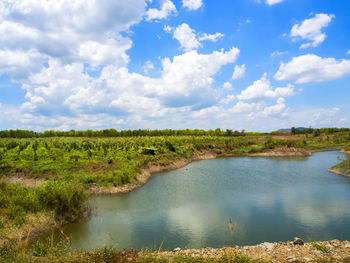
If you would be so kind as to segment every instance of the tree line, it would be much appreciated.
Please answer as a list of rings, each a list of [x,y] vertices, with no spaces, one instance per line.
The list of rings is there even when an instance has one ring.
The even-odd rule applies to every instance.
[[[193,129],[171,130],[173,129],[153,130],[148,129],[124,130],[119,131],[115,129],[90,130],[78,131],[77,130],[63,131],[48,130],[41,132],[37,132],[33,131],[16,129],[17,130],[4,130],[0,131],[0,138],[34,138],[57,137],[128,137],[151,136],[234,136],[232,137],[251,135],[287,135],[308,134],[312,134],[317,137],[321,134],[332,134],[338,132],[346,132],[350,131],[350,128],[325,128],[315,129],[311,128],[299,129],[293,127],[288,131],[274,131],[270,133],[248,132],[244,130],[240,131],[230,129],[222,130],[218,128],[214,130]]]
[[[0,138],[33,138],[56,137],[128,137],[151,136],[242,136],[246,135],[244,130],[240,131],[228,129],[226,130],[222,130],[218,128],[214,130],[193,129],[174,130],[170,129],[156,130],[145,129],[131,130],[123,130],[119,131],[115,129],[111,128],[111,129],[96,130],[92,130],[76,131],[78,130],[63,131],[47,130],[42,132],[38,132],[18,129],[14,130],[4,130],[0,131]]]

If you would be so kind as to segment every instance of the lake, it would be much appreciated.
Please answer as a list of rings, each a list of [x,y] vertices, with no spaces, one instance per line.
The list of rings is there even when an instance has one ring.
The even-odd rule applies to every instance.
[[[241,157],[206,160],[194,162],[183,168],[154,175],[147,184],[138,190],[128,194],[105,196],[96,196],[91,199],[91,206],[95,208],[92,216],[81,222],[67,225],[63,230],[71,239],[74,248],[87,250],[108,246],[113,246],[120,249],[149,247],[155,249],[218,247],[238,245],[252,245],[267,241],[271,242],[292,240],[296,236],[308,241],[314,241],[334,239],[350,239],[350,179],[330,173],[326,170],[339,162],[345,156],[338,152],[321,152],[307,158],[287,158]],[[236,231],[230,231],[229,226],[229,218],[236,226]]]

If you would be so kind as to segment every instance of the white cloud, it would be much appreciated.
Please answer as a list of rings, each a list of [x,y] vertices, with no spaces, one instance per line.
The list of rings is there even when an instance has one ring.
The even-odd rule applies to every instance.
[[[50,60],[48,68],[43,68],[38,74],[33,74],[23,86],[27,92],[26,96],[27,102],[22,105],[22,110],[30,114],[40,116],[78,116],[86,114],[105,114],[123,119],[127,121],[136,118],[141,120],[164,117],[179,112],[188,111],[192,107],[200,108],[215,103],[215,91],[211,86],[213,82],[212,76],[216,74],[222,66],[232,63],[236,60],[239,53],[239,49],[233,48],[228,51],[215,51],[210,54],[199,54],[195,51],[188,52],[179,56],[174,57],[171,61],[168,57],[162,60],[161,78],[151,78],[135,73],[129,73],[127,68],[111,65],[103,68],[99,77],[94,78],[85,73],[82,62],[69,65],[64,65],[57,60]]]
[[[246,68],[245,64],[244,64],[240,66],[236,65],[234,69],[234,71],[232,77],[233,80],[239,79],[243,77],[245,73],[246,69]]]
[[[173,38],[177,39],[184,50],[187,51],[199,48],[201,45],[200,41],[204,41],[206,40],[210,41],[215,42],[220,38],[224,36],[222,33],[209,34],[205,33],[197,37],[195,30],[191,28],[188,24],[184,23],[176,27],[174,31],[172,28],[167,26],[162,29],[166,32],[169,33],[173,31]]]
[[[348,50],[346,54],[349,55],[350,55],[350,50]]]
[[[285,97],[289,96],[294,95],[294,88],[291,84],[286,87],[279,88],[273,89],[270,82],[266,77],[266,73],[265,73],[260,80],[255,81],[253,84],[246,89],[242,91],[240,95],[236,96],[241,100],[259,99],[270,98]]]
[[[32,0],[22,1],[16,0],[14,1],[2,1],[0,25],[0,51],[2,55],[11,52],[13,58],[10,66],[8,62],[0,64],[0,68],[10,73],[12,78],[24,78],[30,74],[38,72],[42,64],[50,58],[58,59],[64,63],[86,63],[94,66],[112,63],[119,65],[125,65],[130,61],[126,51],[132,46],[132,41],[127,37],[122,37],[120,33],[125,31],[141,20],[145,10],[145,0],[120,1],[106,0],[101,2],[91,1],[70,1],[66,0],[56,1],[36,1]],[[25,58],[19,58],[21,53]],[[24,59],[30,61],[25,63]]]
[[[277,4],[283,2],[283,0],[266,0],[266,4],[271,5]]]
[[[227,82],[226,82],[222,85],[223,89],[228,90],[232,90],[233,88],[231,83]]]
[[[227,111],[230,113],[250,113],[258,109],[260,109],[261,105],[262,104],[254,103],[247,103],[239,101],[237,104]]]
[[[203,4],[202,0],[182,0],[183,7],[188,9],[191,10],[196,10],[200,8]]]
[[[285,110],[286,106],[284,103],[285,102],[284,98],[280,98],[277,100],[277,104],[271,106],[265,107],[262,113],[265,116],[278,115],[282,113]]]
[[[154,20],[158,20],[167,18],[168,16],[176,14],[177,12],[176,8],[172,1],[168,0],[164,0],[162,4],[160,9],[152,8],[148,9],[146,13],[146,19],[147,21]]]
[[[281,63],[280,67],[278,71],[273,77],[277,80],[289,80],[294,79],[296,83],[321,82],[340,78],[350,73],[350,60],[337,60],[334,58],[323,58],[312,54],[308,54],[297,57],[295,57],[289,62],[287,64]]]
[[[224,98],[220,100],[220,103],[227,104],[228,104],[235,100],[235,95],[231,94],[232,95],[228,95]]]
[[[198,38],[200,42],[201,41],[207,40],[210,41],[215,42],[219,39],[225,36],[222,33],[208,34],[205,33],[203,34]]]
[[[311,46],[315,47],[324,41],[326,37],[325,33],[321,32],[321,29],[328,26],[328,25],[335,16],[321,13],[316,15],[312,18],[304,20],[300,25],[298,24],[294,25],[291,30],[290,35],[292,37],[296,40],[300,38],[304,40],[309,40],[312,42],[305,43],[300,46],[301,49],[306,48]]]
[[[277,51],[277,50],[273,52],[270,54],[271,57],[280,56],[287,54],[288,54],[288,51]]]
[[[163,29],[164,31],[165,32],[169,34],[170,33],[172,33],[173,29],[173,28],[168,25],[164,25]]]
[[[173,38],[177,39],[179,42],[182,48],[186,51],[193,50],[191,49],[196,49],[201,46],[200,42],[197,40],[196,35],[194,30],[190,28],[188,24],[184,23],[183,24],[177,27],[174,32]]]
[[[145,74],[148,74],[149,71],[154,69],[154,64],[149,60],[147,60],[143,66],[142,69]]]

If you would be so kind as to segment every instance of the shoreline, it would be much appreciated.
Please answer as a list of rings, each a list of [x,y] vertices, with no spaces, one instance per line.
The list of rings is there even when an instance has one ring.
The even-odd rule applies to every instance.
[[[246,256],[253,260],[266,260],[269,262],[283,263],[288,262],[349,262],[343,260],[350,260],[350,241],[345,241],[333,240],[327,241],[309,242],[305,243],[300,239],[296,238],[294,239],[299,241],[277,242],[265,242],[260,244],[248,246],[238,246],[219,248],[184,249],[177,248],[172,251],[162,251],[151,253],[151,257],[158,258],[162,258],[171,261],[172,258],[179,256],[194,258],[206,258],[219,259],[223,256],[228,255],[235,255]]]
[[[162,172],[170,171],[182,168],[188,165],[193,162],[202,160],[206,160],[219,158],[240,157],[307,157],[312,156],[312,152],[301,148],[287,147],[278,147],[262,152],[253,153],[241,155],[224,153],[219,152],[218,150],[198,152],[194,153],[193,157],[188,159],[183,158],[174,160],[167,165],[163,166],[156,164],[152,164],[148,167],[144,168],[142,173],[137,176],[137,182],[121,186],[109,187],[102,187],[95,184],[91,184],[89,190],[91,194],[96,195],[102,195],[125,194],[129,193],[140,188],[148,182],[154,174]],[[323,150],[326,151],[331,151],[336,149],[332,148],[329,150]],[[339,148],[336,150],[340,150]]]
[[[350,178],[350,172],[343,169],[333,168],[329,168],[328,171],[335,174]]]

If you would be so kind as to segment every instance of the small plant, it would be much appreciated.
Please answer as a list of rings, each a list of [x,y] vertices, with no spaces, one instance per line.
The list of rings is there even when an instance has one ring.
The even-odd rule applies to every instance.
[[[329,253],[329,249],[324,245],[322,244],[312,243],[312,246],[318,250],[326,253]]]

